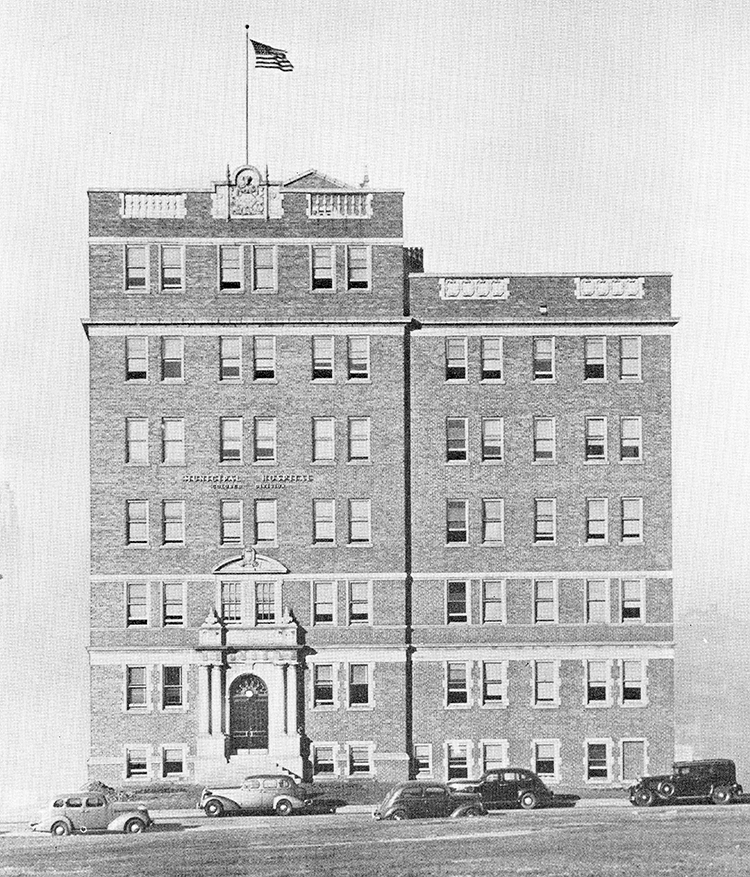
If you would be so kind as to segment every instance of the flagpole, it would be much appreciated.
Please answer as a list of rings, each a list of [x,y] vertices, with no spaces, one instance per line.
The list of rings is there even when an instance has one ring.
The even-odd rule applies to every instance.
[[[246,79],[245,102],[245,113],[246,117],[245,134],[245,164],[249,165],[249,24],[245,24],[246,34]]]

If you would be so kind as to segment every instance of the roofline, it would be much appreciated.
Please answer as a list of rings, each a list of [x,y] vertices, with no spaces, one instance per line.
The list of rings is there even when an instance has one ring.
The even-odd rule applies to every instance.
[[[639,277],[673,277],[673,271],[642,271],[624,272],[620,271],[612,272],[588,272],[584,271],[574,272],[496,272],[410,272],[408,277],[453,278],[488,278],[538,277],[605,278],[618,278],[629,279]]]
[[[139,188],[127,187],[91,187],[86,190],[88,194],[104,193],[109,194],[144,194],[149,195],[198,193],[213,194],[215,190],[210,188],[184,187]],[[381,194],[386,193],[405,194],[405,190],[401,189],[343,186],[339,188],[302,187],[288,188],[286,183],[270,181],[269,186],[279,186],[282,191],[305,193],[340,194],[358,193],[371,194]],[[218,181],[215,186],[226,186],[226,181]]]

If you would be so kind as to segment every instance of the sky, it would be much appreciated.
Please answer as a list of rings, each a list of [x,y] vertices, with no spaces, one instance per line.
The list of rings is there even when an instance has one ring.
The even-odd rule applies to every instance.
[[[426,271],[673,273],[673,312],[681,318],[673,340],[675,584],[678,617],[717,611],[748,620],[750,559],[745,537],[749,491],[750,261],[750,5],[744,0],[409,0],[268,0],[262,4],[224,0],[53,1],[0,4],[0,392],[0,480],[15,496],[19,526],[14,568],[0,582],[0,811],[83,776],[86,739],[87,447],[87,350],[79,319],[87,315],[87,188],[205,187],[245,160],[245,23],[252,38],[287,50],[295,72],[250,71],[250,162],[283,180],[312,167],[344,181],[405,190],[405,244],[424,247]]]

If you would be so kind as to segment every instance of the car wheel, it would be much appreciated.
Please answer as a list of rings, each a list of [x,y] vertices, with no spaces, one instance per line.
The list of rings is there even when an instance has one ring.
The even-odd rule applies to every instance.
[[[634,801],[635,806],[644,807],[649,807],[654,805],[655,801],[655,794],[649,789],[640,789],[635,792]]]
[[[126,822],[123,830],[125,834],[135,834],[144,832],[146,827],[144,822],[138,818],[131,818]]]
[[[715,788],[711,796],[712,800],[715,804],[729,804],[733,802],[734,796],[731,789],[720,785],[719,787]]]
[[[468,818],[480,817],[483,815],[483,811],[480,807],[476,806],[470,808],[465,811],[464,815]]]
[[[224,813],[224,808],[221,802],[211,798],[204,806],[204,811],[208,817],[221,817]]]
[[[54,823],[51,827],[50,832],[52,835],[60,837],[69,835],[71,832],[69,825],[64,822],[60,821]]]
[[[659,785],[657,790],[661,797],[665,799],[671,799],[675,794],[676,789],[674,784],[670,782],[663,782]]]
[[[535,809],[538,805],[538,800],[535,792],[524,792],[520,799],[519,803],[522,809],[529,810]]]
[[[400,809],[393,812],[389,818],[395,821],[401,821],[408,819],[407,814],[404,810]]]
[[[291,803],[287,800],[281,800],[276,804],[275,808],[275,812],[277,816],[290,816],[293,812],[293,807]]]

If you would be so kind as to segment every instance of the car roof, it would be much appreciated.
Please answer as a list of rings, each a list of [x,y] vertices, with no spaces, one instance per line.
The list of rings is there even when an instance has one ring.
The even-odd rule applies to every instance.
[[[734,761],[730,759],[720,758],[708,759],[674,762],[674,767],[685,767],[703,765],[721,764],[722,765],[730,765],[734,766]]]
[[[289,779],[293,779],[287,775],[283,774],[269,774],[255,774],[246,776],[243,780],[260,779],[282,779],[280,778]]]

